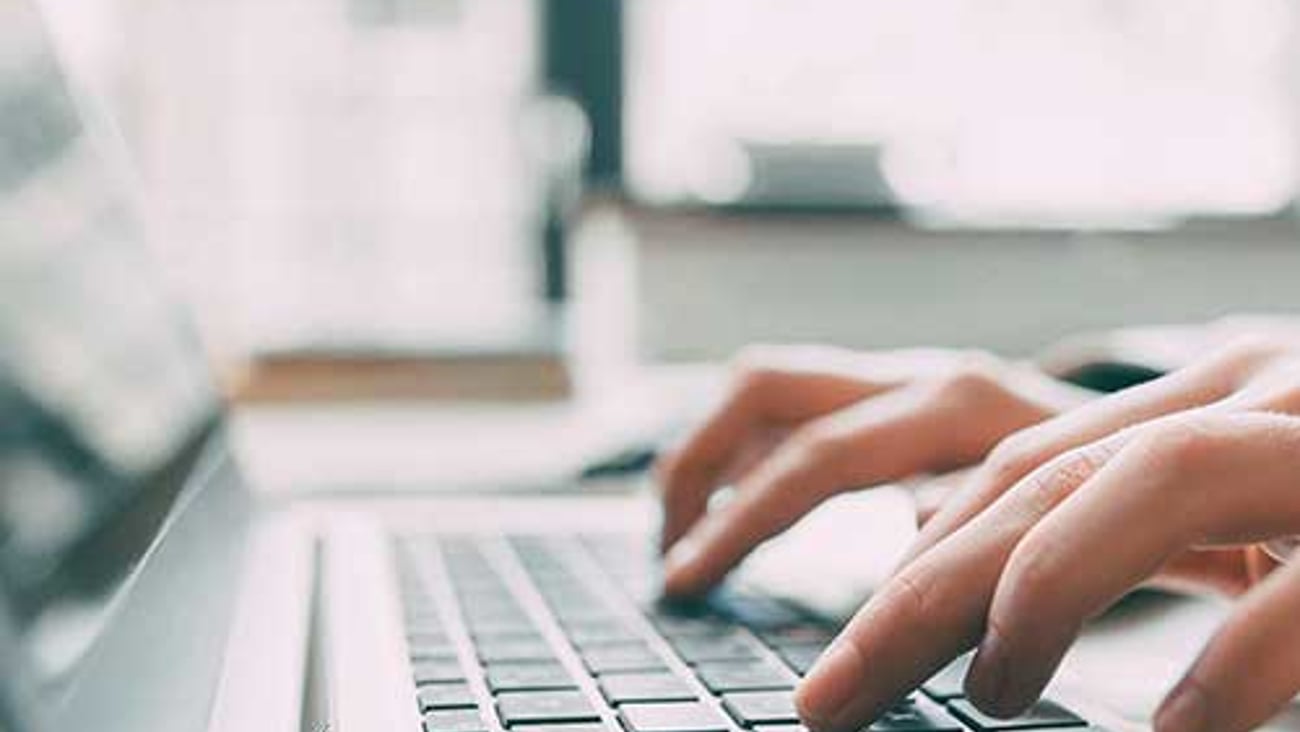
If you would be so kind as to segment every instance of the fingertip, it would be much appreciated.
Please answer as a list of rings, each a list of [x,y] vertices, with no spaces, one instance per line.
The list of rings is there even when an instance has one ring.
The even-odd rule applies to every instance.
[[[1003,699],[1005,695],[1007,663],[1004,645],[1000,635],[991,627],[979,648],[965,676],[963,686],[969,701],[981,711],[996,717],[1002,717]]]
[[[996,719],[1009,720],[1014,719],[1027,712],[1034,704],[1036,697],[1028,700],[1004,698],[997,698],[991,699],[980,697],[968,696],[968,700],[980,711],[987,715]]]
[[[1155,716],[1154,727],[1155,732],[1202,732],[1208,729],[1208,709],[1205,696],[1196,684],[1184,682],[1178,685],[1159,707]]]
[[[814,665],[797,689],[795,697],[796,710],[807,725],[818,732],[834,732],[845,725],[845,719],[851,710],[851,703],[863,680],[865,669],[861,655],[853,642],[841,639],[833,644]]]
[[[687,597],[699,593],[701,581],[697,565],[700,553],[700,542],[688,534],[676,541],[668,551],[664,559],[663,593],[669,597]]]
[[[659,556],[662,561],[666,562],[668,556],[674,547],[680,540],[682,532],[674,527],[666,514],[659,531],[658,548]]]
[[[815,701],[810,701],[806,682],[801,682],[794,692],[794,703],[797,714],[806,727],[815,732],[831,732],[828,724],[828,720],[821,716],[820,709]]]

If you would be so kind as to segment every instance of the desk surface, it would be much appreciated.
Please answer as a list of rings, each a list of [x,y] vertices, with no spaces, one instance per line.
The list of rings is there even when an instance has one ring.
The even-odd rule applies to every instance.
[[[512,404],[432,402],[310,403],[240,407],[231,415],[235,446],[242,463],[260,489],[276,493],[433,490],[437,488],[541,486],[568,483],[585,466],[635,444],[656,444],[686,418],[710,403],[721,372],[714,367],[682,366],[640,371],[615,383],[583,384],[571,401]]]

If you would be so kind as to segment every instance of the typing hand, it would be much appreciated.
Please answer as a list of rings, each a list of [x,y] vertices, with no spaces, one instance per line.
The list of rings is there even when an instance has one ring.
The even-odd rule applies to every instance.
[[[862,608],[797,690],[797,706],[816,730],[851,730],[874,718],[960,653],[979,647],[965,686],[972,702],[987,713],[1009,717],[1026,709],[1041,693],[1086,619],[1101,612],[1136,585],[1158,576],[1211,578],[1215,587],[1243,594],[1230,618],[1161,706],[1154,725],[1158,732],[1230,732],[1249,729],[1272,716],[1300,687],[1300,560],[1268,574],[1255,543],[1300,532],[1300,336],[1294,332],[1238,343],[1159,380],[1094,401],[1018,433],[999,444],[920,534],[917,544],[891,581]]]
[[[1002,362],[989,355],[958,351],[928,350],[861,353],[818,347],[767,347],[748,350],[737,359],[732,385],[724,401],[681,447],[665,455],[657,467],[665,511],[662,545],[667,552],[665,590],[669,595],[691,595],[707,590],[764,540],[782,531],[825,499],[839,492],[977,463],[1005,435],[1069,409],[1087,399],[1084,393],[1025,366]],[[735,485],[737,495],[723,507],[709,513],[709,498],[723,485]]]

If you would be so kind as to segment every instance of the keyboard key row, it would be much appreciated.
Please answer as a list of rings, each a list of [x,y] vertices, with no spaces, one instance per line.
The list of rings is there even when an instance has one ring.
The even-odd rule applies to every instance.
[[[607,702],[626,732],[726,732],[738,726],[754,732],[805,732],[793,705],[793,688],[833,638],[832,630],[807,620],[778,602],[732,595],[726,598],[727,607],[679,608],[639,605],[668,646],[693,672],[706,694],[674,671],[643,634],[562,557],[551,539],[514,540],[515,554],[598,688],[601,697],[588,697],[494,568],[471,543],[457,544],[443,554],[447,576],[475,648],[478,665],[462,670],[438,609],[411,571],[399,572],[404,597],[413,673],[426,732],[489,732],[492,712],[512,732],[612,732],[600,721]],[[920,694],[895,708],[862,732],[991,732],[1056,729],[1096,730],[1065,708],[1048,700],[1015,720],[997,720],[981,714],[961,694],[969,659],[961,659],[926,683]],[[477,702],[468,678],[480,676],[492,697],[493,711]],[[635,582],[633,571],[624,571],[622,576],[609,572],[616,582]]]

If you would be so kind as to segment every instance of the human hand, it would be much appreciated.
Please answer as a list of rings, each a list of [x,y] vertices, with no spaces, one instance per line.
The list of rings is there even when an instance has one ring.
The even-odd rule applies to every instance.
[[[817,730],[850,730],[876,717],[959,654],[979,646],[965,685],[972,703],[988,713],[1007,717],[1024,711],[1039,696],[1084,623],[1140,583],[1167,572],[1205,571],[1234,579],[1244,598],[1162,705],[1154,721],[1157,732],[1231,732],[1249,729],[1267,719],[1300,689],[1300,562],[1266,575],[1252,570],[1255,543],[1300,531],[1300,333],[1279,331],[1241,342],[1159,380],[1087,404],[1005,439],[923,531],[898,573],[856,616],[799,687],[795,700],[806,721]]]
[[[818,504],[838,492],[977,463],[1003,436],[1062,412],[1086,400],[1085,393],[1025,366],[966,351],[926,350],[862,353],[822,347],[766,347],[749,349],[737,359],[731,386],[723,402],[680,448],[665,455],[657,467],[665,511],[662,546],[667,552],[665,590],[670,595],[693,595],[711,587],[761,542],[785,529]],[[709,511],[709,499],[728,483],[736,485],[735,497],[723,507]]]

